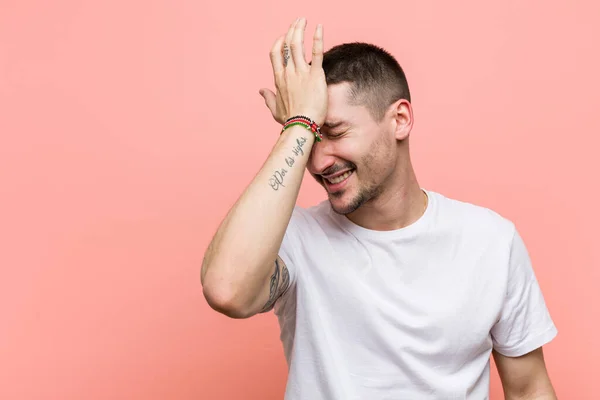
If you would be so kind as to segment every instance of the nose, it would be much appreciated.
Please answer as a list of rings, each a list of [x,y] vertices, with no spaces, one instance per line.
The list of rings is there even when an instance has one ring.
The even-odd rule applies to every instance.
[[[322,138],[324,139],[320,142],[315,142],[311,151],[307,165],[307,169],[311,174],[316,175],[322,174],[327,169],[335,164],[335,158],[333,155],[333,143],[326,138]]]

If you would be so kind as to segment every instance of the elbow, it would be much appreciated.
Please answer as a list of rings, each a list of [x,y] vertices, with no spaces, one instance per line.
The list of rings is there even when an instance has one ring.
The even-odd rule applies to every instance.
[[[231,318],[238,319],[243,319],[248,318],[255,314],[248,305],[248,302],[244,301],[240,293],[227,285],[223,284],[215,284],[205,280],[203,283],[203,294],[209,306],[214,310]]]

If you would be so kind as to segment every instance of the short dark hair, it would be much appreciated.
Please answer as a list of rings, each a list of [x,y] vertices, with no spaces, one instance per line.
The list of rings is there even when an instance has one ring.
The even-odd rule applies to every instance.
[[[407,99],[410,103],[410,92],[405,74],[398,62],[389,52],[375,45],[359,42],[339,44],[325,52],[323,58],[323,67],[328,85],[346,82],[351,83],[351,101],[365,105],[376,120],[380,121],[383,117],[387,108],[394,102],[400,99]]]

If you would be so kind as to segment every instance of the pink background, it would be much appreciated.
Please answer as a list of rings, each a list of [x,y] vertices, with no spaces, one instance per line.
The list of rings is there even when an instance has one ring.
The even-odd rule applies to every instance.
[[[600,32],[598,2],[368,1],[368,8],[360,3],[308,0],[295,4],[261,0],[257,2],[127,1],[32,1],[0,0],[0,399],[116,399],[281,399],[287,375],[274,315],[264,315],[242,321],[228,319],[210,310],[202,296],[199,274],[203,253],[218,223],[261,165],[279,132],[257,90],[272,83],[268,49],[296,16],[307,16],[311,33],[317,23],[324,23],[326,46],[356,40],[373,42],[390,50],[405,68],[411,87],[416,120],[412,143],[414,161],[422,187],[492,208],[516,222],[526,242],[560,336],[546,348],[547,364],[560,399],[595,399],[600,351],[596,340],[600,310],[598,238],[600,191],[598,187]],[[321,189],[308,178],[298,202],[306,206],[325,198]],[[495,369],[492,375],[492,399],[503,398]]]

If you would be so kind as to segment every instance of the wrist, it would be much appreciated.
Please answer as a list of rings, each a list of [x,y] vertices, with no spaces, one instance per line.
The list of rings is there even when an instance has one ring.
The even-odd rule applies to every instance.
[[[320,113],[309,110],[305,110],[307,111],[298,111],[290,112],[288,118],[288,119],[295,116],[303,116],[309,118],[320,126],[324,123],[324,117],[323,117],[319,115]]]
[[[322,136],[319,124],[315,121],[306,115],[302,114],[297,114],[299,115],[292,114],[292,116],[285,121],[281,133],[291,128],[298,126],[310,131],[313,135],[316,141],[321,141],[323,136]]]
[[[304,126],[298,125],[294,125],[289,127],[286,129],[281,131],[280,140],[285,141],[291,140],[294,144],[299,138],[302,141],[306,141],[306,144],[312,146],[316,139],[315,135],[308,129]]]

